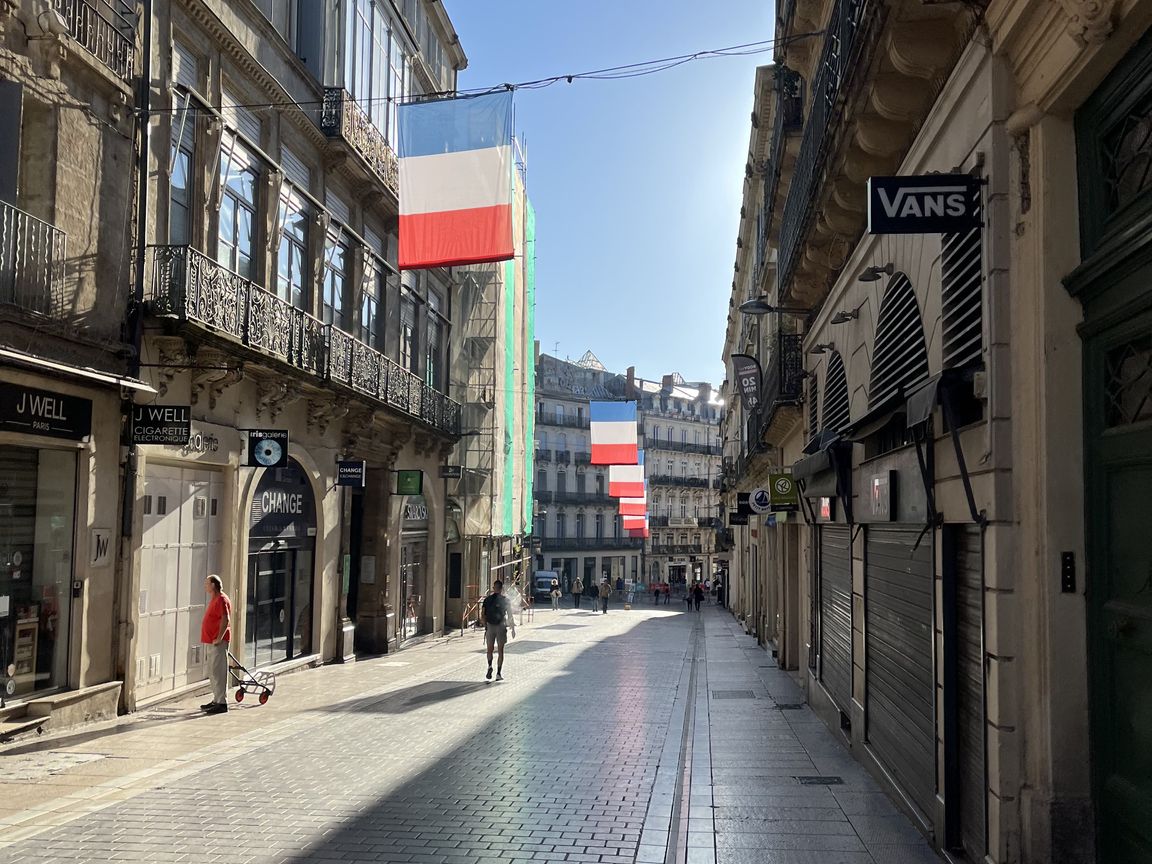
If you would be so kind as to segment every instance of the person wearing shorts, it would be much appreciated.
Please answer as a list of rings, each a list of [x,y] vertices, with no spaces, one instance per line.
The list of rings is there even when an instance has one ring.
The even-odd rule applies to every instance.
[[[499,580],[493,583],[492,592],[482,601],[481,612],[485,627],[485,634],[487,653],[487,668],[486,679],[491,680],[493,676],[492,660],[495,652],[497,656],[496,680],[502,680],[502,669],[504,658],[504,652],[510,629],[511,635],[515,639],[515,626],[511,605],[503,592],[503,582]]]

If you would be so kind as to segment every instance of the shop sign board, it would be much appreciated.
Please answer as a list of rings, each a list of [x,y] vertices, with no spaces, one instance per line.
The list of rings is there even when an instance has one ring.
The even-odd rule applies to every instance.
[[[129,435],[130,443],[134,445],[167,445],[183,447],[188,444],[191,436],[191,407],[186,405],[165,405],[150,404],[133,406],[130,422]]]
[[[422,495],[423,473],[421,470],[399,470],[395,472],[396,474],[396,494],[403,495]]]
[[[755,513],[750,504],[750,493],[737,493],[737,508],[736,512],[746,517]],[[746,522],[741,524],[747,524]]]
[[[314,498],[306,477],[296,467],[264,472],[254,493],[250,513],[250,537],[255,538],[302,538],[314,536],[316,531]]]
[[[894,512],[893,503],[894,488],[897,475],[895,471],[887,470],[868,476],[866,485],[868,513],[872,521],[892,521]]]
[[[769,478],[770,510],[774,512],[793,512],[799,510],[799,499],[797,487],[790,473],[771,473]]]
[[[728,515],[728,525],[731,526],[748,525],[748,514],[738,511],[730,511]]]
[[[772,503],[772,497],[770,491],[764,488],[756,488],[749,494],[748,505],[751,509],[752,513],[759,515],[767,513],[771,511]]]
[[[91,435],[92,413],[92,400],[65,394],[32,388],[8,382],[0,382],[0,430],[79,441],[83,441]]]
[[[248,445],[246,466],[250,467],[279,468],[288,466],[289,430],[251,429],[248,432]]]
[[[918,176],[872,177],[868,179],[868,229],[870,234],[913,234],[965,232],[981,226],[979,189],[981,182],[979,178],[966,174],[931,174]]]
[[[366,484],[366,460],[342,460],[337,463],[337,486],[363,488]]]

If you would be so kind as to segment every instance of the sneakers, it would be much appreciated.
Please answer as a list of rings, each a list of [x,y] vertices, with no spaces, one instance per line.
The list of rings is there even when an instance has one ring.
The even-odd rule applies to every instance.
[[[205,709],[204,708],[205,713],[211,715],[225,713],[228,711],[228,707],[226,703],[216,703]]]
[[[504,680],[502,675],[499,671],[496,675],[496,681],[500,681]]]
[[[489,666],[486,673],[485,677],[487,680],[491,680],[493,675],[493,671],[491,666]]]

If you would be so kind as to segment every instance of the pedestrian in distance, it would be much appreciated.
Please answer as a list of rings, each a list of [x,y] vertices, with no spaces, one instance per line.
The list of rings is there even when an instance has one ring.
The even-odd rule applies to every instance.
[[[550,596],[551,596],[553,611],[559,611],[560,604],[560,600],[562,596],[562,592],[558,580],[553,578],[551,582]]]
[[[231,601],[222,589],[222,581],[218,575],[212,574],[205,579],[205,589],[208,599],[201,625],[201,642],[207,645],[209,675],[212,691],[212,700],[200,707],[207,714],[227,713],[228,654],[231,634],[230,619],[232,608]]]
[[[612,585],[606,577],[601,583],[599,587],[599,595],[602,613],[606,614],[608,610],[608,605],[612,590]]]
[[[616,589],[618,596],[622,599],[625,586],[624,580],[622,576],[618,576],[616,580]]]
[[[703,585],[698,582],[695,586],[692,593],[692,598],[694,603],[695,611],[699,612],[705,593]]]
[[[651,586],[652,590],[654,605],[658,605],[660,597],[661,587],[660,583],[654,580]]]
[[[487,672],[485,678],[490,681],[493,676],[492,660],[495,651],[497,655],[496,680],[503,680],[502,675],[505,648],[510,630],[512,638],[515,638],[515,625],[512,608],[508,599],[503,593],[503,582],[497,579],[493,584],[491,593],[483,600],[481,607],[481,617],[484,623],[487,657]]]
[[[572,585],[571,591],[574,601],[574,608],[579,609],[581,605],[581,600],[584,589],[584,586],[581,578],[578,575]]]
[[[665,581],[660,586],[660,588],[664,605],[669,605],[671,593],[669,582]]]

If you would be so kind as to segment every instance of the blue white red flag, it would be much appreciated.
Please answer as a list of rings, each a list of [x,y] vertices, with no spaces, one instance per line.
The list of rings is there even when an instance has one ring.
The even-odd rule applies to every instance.
[[[646,497],[627,497],[619,499],[619,514],[626,516],[643,516],[647,514],[647,501]]]
[[[594,402],[590,402],[591,465],[636,465],[638,461],[637,402]]]
[[[630,537],[639,537],[646,538],[650,537],[649,520],[648,516],[644,516],[644,524],[642,528],[631,528],[627,529]]]
[[[644,473],[644,450],[637,450],[637,465],[609,465],[609,495],[613,497],[626,498],[645,496],[646,492]]]
[[[407,103],[399,105],[399,268],[414,269],[508,260],[514,257],[512,204],[513,200],[513,124],[512,95],[511,91],[467,97]]]
[[[646,529],[648,520],[646,516],[622,516],[622,527],[626,530]]]

